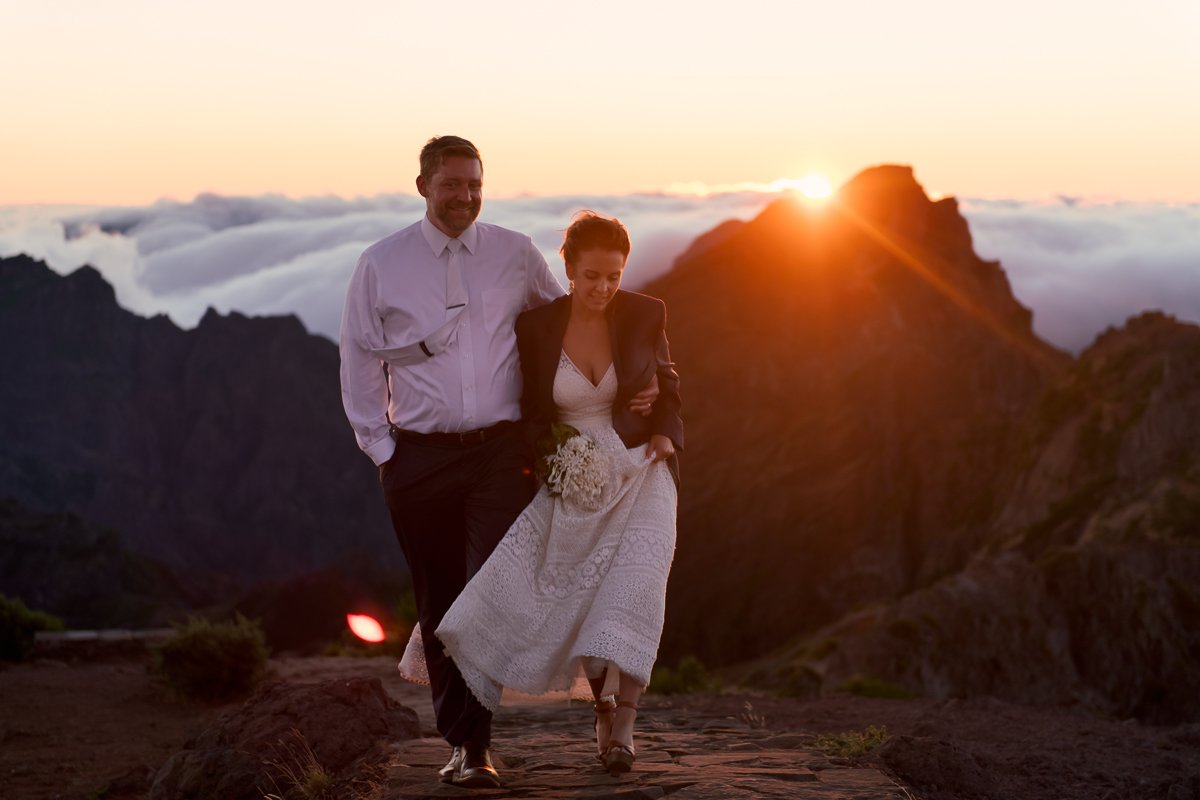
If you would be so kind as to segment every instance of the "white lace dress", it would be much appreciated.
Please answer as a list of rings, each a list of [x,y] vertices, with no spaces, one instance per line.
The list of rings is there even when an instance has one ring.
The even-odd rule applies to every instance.
[[[611,409],[618,387],[612,366],[598,385],[593,385],[563,353],[552,389],[560,420],[592,438],[608,455],[612,470],[600,509],[580,510],[542,487],[444,617],[436,632],[480,703],[493,710],[499,705],[502,686],[533,694],[570,688],[581,673],[598,678],[612,664],[645,685],[649,680],[663,627],[666,584],[675,546],[677,495],[667,464],[648,461],[644,445],[627,449],[611,425]],[[399,668],[408,678],[427,680],[419,631],[415,631]]]

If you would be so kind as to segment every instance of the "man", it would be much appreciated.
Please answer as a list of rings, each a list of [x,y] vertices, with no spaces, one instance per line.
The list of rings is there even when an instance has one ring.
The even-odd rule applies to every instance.
[[[474,145],[458,136],[429,139],[421,153],[417,190],[426,200],[426,215],[420,220],[365,249],[350,280],[341,330],[341,381],[344,406],[360,447],[379,467],[381,483],[396,534],[411,572],[438,730],[452,747],[451,760],[441,771],[442,780],[469,788],[501,785],[490,756],[491,715],[473,696],[434,634],[441,618],[532,497],[535,488],[527,444],[514,424],[520,413],[521,382],[513,323],[519,312],[551,301],[564,293],[529,236],[477,221],[482,201],[482,161]],[[656,380],[630,402],[631,410],[646,415],[658,393]]]

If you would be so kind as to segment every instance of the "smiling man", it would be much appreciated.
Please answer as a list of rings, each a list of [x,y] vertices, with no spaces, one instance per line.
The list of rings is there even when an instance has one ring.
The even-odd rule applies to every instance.
[[[360,447],[379,467],[381,484],[397,536],[411,571],[438,729],[453,748],[451,760],[442,771],[442,779],[462,786],[487,787],[500,785],[489,755],[491,715],[471,694],[434,634],[442,616],[535,492],[530,455],[517,427],[521,385],[513,322],[518,314],[564,294],[529,236],[476,220],[482,205],[483,170],[480,154],[472,143],[455,135],[432,138],[422,149],[416,187],[427,203],[424,218],[365,249],[350,280],[341,329],[341,381],[344,406]]]

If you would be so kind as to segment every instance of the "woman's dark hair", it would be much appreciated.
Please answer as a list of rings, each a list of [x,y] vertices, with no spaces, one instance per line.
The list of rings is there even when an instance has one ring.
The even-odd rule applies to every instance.
[[[617,218],[607,217],[590,210],[583,210],[576,214],[566,231],[560,251],[565,263],[574,264],[583,252],[596,249],[619,252],[627,258],[630,251],[630,238],[627,230]]]

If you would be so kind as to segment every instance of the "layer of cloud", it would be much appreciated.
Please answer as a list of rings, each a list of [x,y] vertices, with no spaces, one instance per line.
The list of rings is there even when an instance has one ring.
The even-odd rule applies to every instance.
[[[193,327],[208,307],[251,314],[296,314],[311,331],[336,339],[345,287],[357,256],[367,245],[423,214],[423,199],[405,194],[353,199],[336,198],[232,197],[203,195],[188,203],[163,202],[138,208],[0,207],[0,257],[25,252],[65,274],[85,263],[93,264],[114,286],[120,303],[139,314],[166,313],[183,327]],[[1089,204],[1066,199],[1048,203],[966,199],[961,204],[981,257],[1000,260],[1020,301],[1033,309],[1035,331],[1056,345],[1077,353],[1100,331],[1146,309],[1160,309],[1189,321],[1200,321],[1200,206],[1145,204]],[[484,219],[530,234],[563,284],[565,279],[556,248],[573,212],[587,207],[618,216],[629,225],[634,242],[625,283],[633,289],[665,271],[692,240],[726,219],[750,219],[776,195],[742,190],[700,196],[687,194],[532,197],[487,200]]]
[[[1200,322],[1200,205],[1129,204],[1123,203],[1092,204],[1066,198],[1050,203],[964,200],[960,207],[970,223],[976,250],[982,258],[999,259],[1019,300],[1034,310],[1034,329],[1043,338],[1074,353],[1080,351],[1107,327],[1122,325],[1126,319],[1144,310],[1159,309],[1189,322]]]
[[[194,326],[207,308],[251,314],[297,314],[309,330],[336,339],[345,288],[358,255],[366,246],[422,215],[425,202],[417,196],[393,195],[351,200],[329,197],[296,200],[274,196],[248,198],[201,195],[189,203],[165,202],[138,208],[20,207],[0,208],[0,256],[24,252],[65,273],[89,262],[113,284],[121,305],[140,314],[166,313],[184,328]],[[487,200],[483,219],[530,234],[562,284],[567,283],[557,249],[572,214],[585,207],[620,217],[630,228],[634,245],[626,271],[626,284],[633,289],[664,272],[695,237],[728,218],[751,219],[769,199],[759,192],[738,192],[706,197],[659,195],[526,197]]]

